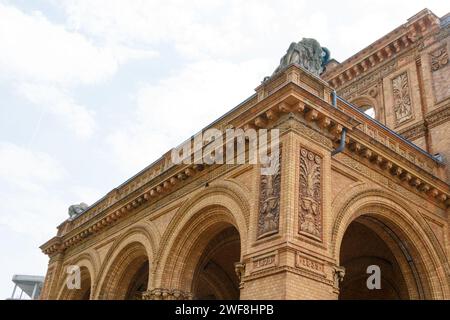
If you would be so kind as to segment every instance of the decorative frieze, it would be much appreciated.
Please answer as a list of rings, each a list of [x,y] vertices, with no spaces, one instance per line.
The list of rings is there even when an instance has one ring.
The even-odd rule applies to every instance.
[[[362,91],[381,80],[382,79],[395,70],[397,65],[395,60],[364,77],[358,81],[354,84],[346,87],[342,89],[338,90],[338,92],[343,98],[348,99],[352,99],[361,94]]]
[[[272,155],[270,159],[270,164],[267,165],[275,169],[275,174],[261,175],[260,184],[259,207],[258,225],[257,232],[259,238],[273,234],[278,232],[279,226],[280,202],[281,180],[281,150],[280,153]]]
[[[394,106],[393,108],[395,117],[395,121],[397,126],[413,118],[413,113],[411,95],[409,83],[408,78],[408,74],[405,72],[392,79],[392,85],[394,101]]]
[[[413,195],[405,190],[402,186],[408,186],[420,192],[428,195],[440,202],[445,202],[448,198],[448,197],[445,191],[437,190],[429,183],[421,180],[414,175],[413,172],[394,163],[382,156],[377,151],[372,151],[372,155],[368,160],[391,175],[396,177],[400,180],[407,182],[407,184],[401,185],[392,180],[387,178],[373,170],[364,164],[349,157],[341,156],[339,160],[342,163],[375,181],[399,193],[406,198],[411,198]],[[368,147],[350,139],[349,148],[356,156],[363,157],[367,153]],[[421,198],[415,197],[414,202],[423,207],[427,207],[427,202]]]
[[[303,255],[299,253],[297,253],[296,260],[296,264],[295,262],[296,267],[324,275],[325,273],[325,268],[323,263],[310,258]]]
[[[426,120],[428,124],[428,127],[431,128],[439,125],[449,120],[450,118],[450,104],[446,104],[430,113],[426,116]]]
[[[321,180],[322,170],[322,157],[304,148],[301,148],[300,155],[300,167],[299,200],[299,233],[306,234],[321,239],[322,237],[322,184]]]
[[[146,291],[142,293],[141,298],[143,300],[192,300],[193,297],[191,293],[182,291],[180,290],[173,289],[155,288],[156,289]]]

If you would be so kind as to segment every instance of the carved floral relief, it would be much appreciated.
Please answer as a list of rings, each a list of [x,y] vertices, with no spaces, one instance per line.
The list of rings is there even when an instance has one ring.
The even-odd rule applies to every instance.
[[[407,73],[405,72],[396,77],[392,81],[393,92],[394,100],[394,109],[395,121],[397,125],[399,125],[406,121],[410,120],[413,116],[412,104],[411,100],[411,96]]]
[[[300,152],[300,168],[299,201],[299,231],[320,238],[322,237],[322,185],[321,181],[322,169],[322,158],[318,155],[306,149],[302,148]]]
[[[448,53],[446,47],[442,47],[437,50],[433,52],[430,54],[431,58],[431,68],[433,72],[438,70],[448,64],[449,59],[448,58]]]
[[[272,234],[277,233],[279,228],[280,201],[281,181],[281,150],[278,156],[272,156],[270,166],[278,169],[275,170],[276,174],[266,175],[261,175],[260,184],[259,207],[258,227],[257,232],[258,238],[260,238]]]

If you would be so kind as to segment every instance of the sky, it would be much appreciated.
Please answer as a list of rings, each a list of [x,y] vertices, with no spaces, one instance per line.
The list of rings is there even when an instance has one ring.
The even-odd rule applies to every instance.
[[[82,202],[91,204],[175,146],[253,94],[264,77],[272,73],[291,42],[300,40],[304,37],[315,38],[324,46],[330,49],[332,58],[343,61],[401,24],[426,6],[440,17],[450,11],[450,4],[444,0],[372,1],[283,1],[249,0],[245,1],[91,0],[0,0],[0,252],[3,260],[0,266],[0,299],[10,297],[13,287],[11,279],[14,274],[45,275],[48,259],[38,247],[56,234],[56,227],[68,217],[68,206]]]

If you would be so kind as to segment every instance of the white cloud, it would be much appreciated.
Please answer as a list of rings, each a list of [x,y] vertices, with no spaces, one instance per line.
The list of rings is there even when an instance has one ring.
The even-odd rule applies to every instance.
[[[15,232],[26,234],[37,241],[36,248],[54,234],[56,226],[68,217],[67,212],[68,206],[74,202],[85,201],[92,204],[102,195],[96,188],[74,184],[71,175],[55,157],[43,152],[31,150],[9,142],[0,142],[0,224]]]
[[[117,68],[117,62],[104,50],[97,48],[82,36],[75,33],[67,32],[64,27],[52,24],[39,11],[28,15],[13,7],[0,4],[0,69],[7,73],[9,77],[15,77],[19,80],[23,79],[67,83],[79,82],[86,83],[93,83],[113,74]]]
[[[155,85],[143,85],[136,96],[136,110],[135,119],[110,135],[108,139],[113,148],[118,166],[126,172],[132,174],[194,134],[251,95],[255,86],[259,83],[270,68],[270,63],[264,60],[253,60],[235,64],[220,60],[206,60],[188,65]]]
[[[10,229],[27,235],[32,238],[42,240],[47,236],[53,233],[57,224],[65,218],[60,213],[66,206],[60,196],[56,186],[69,175],[61,164],[53,157],[47,153],[30,150],[9,142],[0,142],[0,224],[6,226]]]
[[[342,60],[371,43],[400,24],[423,8],[428,7],[439,15],[447,14],[448,6],[444,0],[401,0],[397,1],[383,0],[377,1],[367,0],[340,2],[332,1],[311,2],[300,0],[265,1],[261,0],[236,1],[225,1],[201,0],[193,1],[171,0],[156,1],[134,0],[65,0],[56,2],[63,6],[67,14],[71,28],[113,43],[151,45],[166,44],[173,45],[183,56],[196,59],[218,58],[237,59],[251,56],[280,58],[292,41],[298,41],[303,37],[315,37],[323,45],[329,47],[335,58]]]
[[[27,14],[14,7],[0,3],[0,70],[4,77],[11,78],[18,80],[44,81],[62,84],[92,84],[106,79],[112,76],[117,70],[119,63],[124,62],[131,58],[148,58],[154,56],[154,51],[134,51],[119,47],[102,47],[94,44],[86,37],[78,33],[68,31],[65,26],[52,23],[41,13],[37,11]]]
[[[55,182],[61,179],[66,175],[66,171],[59,162],[49,155],[43,152],[33,151],[8,142],[0,142],[0,178],[3,182],[10,183],[17,187],[27,190],[37,190],[41,189],[41,184]]]
[[[30,101],[30,102],[39,106],[45,111],[49,112],[59,117],[64,120],[77,136],[84,138],[89,137],[93,132],[95,128],[94,112],[82,105],[77,104],[69,94],[64,89],[49,85],[43,85],[32,83],[23,83],[17,86],[18,93]]]
[[[156,52],[152,50],[137,49],[114,44],[102,46],[93,42],[85,36],[79,33],[67,30],[65,26],[52,23],[39,10],[28,14],[10,5],[0,3],[0,82],[11,83],[18,88],[18,92],[31,102],[64,120],[78,137],[88,137],[92,134],[95,127],[94,112],[84,105],[79,105],[73,97],[72,90],[74,86],[97,84],[112,77],[117,71],[120,65],[134,59],[147,59],[156,57]]]
[[[220,58],[238,58],[242,54],[248,57],[252,54],[261,56],[261,52],[274,52],[273,48],[279,44],[287,49],[290,42],[302,35],[315,36],[323,35],[321,26],[323,21],[310,19],[310,13],[306,7],[306,1],[301,0],[293,1],[286,0],[274,2],[256,0],[248,1],[154,1],[133,0],[124,2],[119,0],[68,0],[57,3],[62,5],[68,15],[71,28],[114,43],[155,45],[166,44],[173,46],[185,57],[197,59]]]

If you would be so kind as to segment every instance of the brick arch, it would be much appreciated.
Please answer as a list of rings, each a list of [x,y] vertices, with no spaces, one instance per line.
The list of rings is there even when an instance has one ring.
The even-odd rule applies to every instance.
[[[375,119],[380,120],[378,121],[385,122],[383,121],[384,115],[384,111],[377,100],[368,95],[363,95],[351,100],[351,103],[358,107],[368,106],[372,106],[374,108],[375,112]]]
[[[124,285],[126,279],[123,278],[126,271],[136,271],[143,262],[148,261],[150,270],[157,245],[156,240],[158,236],[157,232],[147,224],[142,224],[134,226],[125,232],[119,238],[115,240],[105,257],[99,273],[94,297],[98,299],[122,299],[126,296]],[[150,272],[149,273],[149,282],[150,280]]]
[[[222,182],[210,186],[192,198],[179,209],[166,230],[160,243],[160,250],[152,287],[157,288],[177,289],[186,292],[190,292],[192,284],[190,280],[194,274],[195,265],[201,256],[203,250],[211,239],[220,232],[231,226],[238,231],[240,238],[240,249],[241,258],[245,253],[245,249],[248,242],[248,220],[250,205],[242,189],[234,183],[228,182]]]
[[[382,223],[379,223],[377,220],[366,217],[362,217],[365,219],[358,219],[358,222],[366,226],[377,235],[388,248],[395,258],[399,267],[405,283],[407,292],[408,299],[415,300],[421,298],[423,287],[422,289],[417,287],[417,281],[415,276],[409,265],[409,261],[400,247],[394,238],[387,234]]]
[[[66,273],[67,267],[71,265],[76,265],[80,267],[81,275],[81,284],[82,290],[84,286],[89,285],[89,299],[92,299],[93,288],[95,283],[98,269],[97,259],[94,258],[93,254],[89,253],[84,253],[80,255],[67,261],[62,268],[63,275],[59,289],[57,297],[58,300],[75,300],[82,299],[78,290],[70,290],[67,288],[66,281],[67,280]]]
[[[339,252],[344,234],[351,222],[362,216],[370,217],[388,226],[402,242],[407,243],[419,271],[421,283],[425,292],[425,299],[448,299],[449,295],[448,280],[448,262],[442,249],[438,243],[434,234],[422,216],[408,204],[398,197],[381,189],[375,188],[370,189],[367,185],[358,185],[348,191],[347,196],[335,202],[332,208],[336,208],[331,233],[331,248],[334,258],[339,262]]]
[[[214,237],[208,243],[207,247],[202,250],[202,255],[198,260],[197,268],[192,278],[193,282],[192,289],[193,293],[198,292],[198,287],[203,279],[205,281],[209,284],[213,284],[212,286],[215,290],[215,295],[218,299],[223,300],[233,299],[236,295],[236,293],[239,294],[229,281],[223,281],[223,279],[229,279],[227,274],[217,265],[213,264],[212,267],[217,272],[201,272],[206,265],[211,266],[209,259],[225,248],[237,245],[240,246],[240,239],[234,228],[228,228],[223,232]]]

